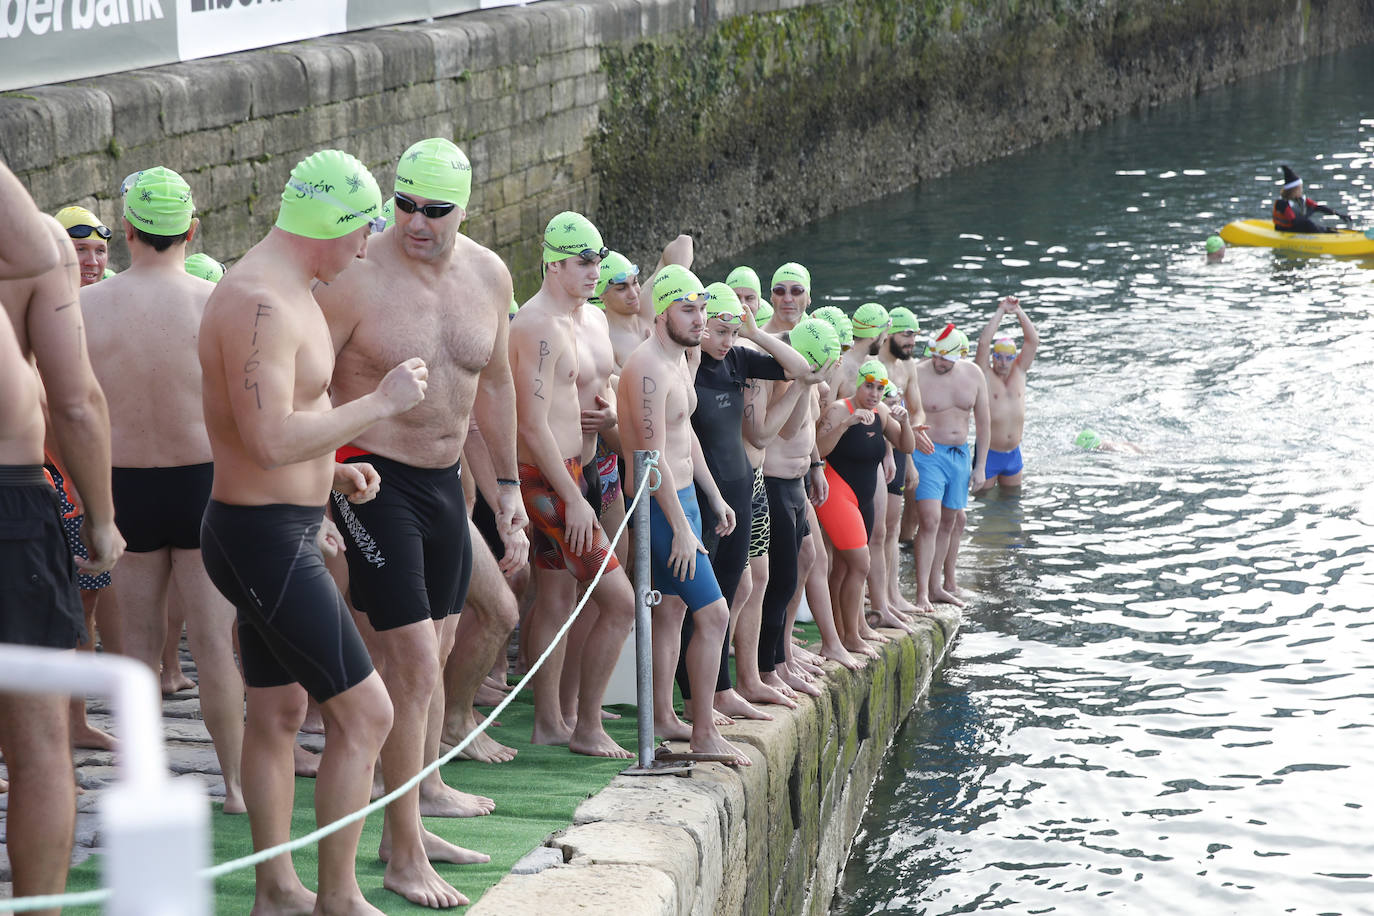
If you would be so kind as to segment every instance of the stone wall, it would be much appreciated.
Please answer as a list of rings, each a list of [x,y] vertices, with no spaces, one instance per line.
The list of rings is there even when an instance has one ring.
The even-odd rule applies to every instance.
[[[689,776],[621,776],[577,809],[572,827],[558,834],[528,859],[555,863],[534,874],[512,874],[493,887],[469,911],[472,916],[545,916],[552,900],[564,911],[662,916],[826,914],[877,770],[898,728],[925,695],[960,625],[957,613],[948,610],[922,620],[914,637],[886,631],[894,640],[881,648],[882,657],[857,673],[839,669],[824,680],[820,699],[801,698],[799,710],[772,708],[773,722],[735,722],[728,738],[748,751],[754,765],[732,769],[719,764],[699,764]]]
[[[48,212],[75,201],[92,207],[110,226],[118,226],[117,184],[131,171],[161,163],[187,175],[201,212],[204,250],[231,262],[262,236],[275,218],[277,196],[293,163],[316,149],[334,145],[360,156],[389,188],[394,160],[409,143],[426,136],[451,136],[474,160],[474,192],[466,231],[507,258],[523,295],[538,286],[539,233],[550,215],[566,207],[590,213],[610,243],[645,263],[680,230],[693,233],[705,261],[818,217],[911,185],[929,176],[1102,121],[1116,114],[1374,37],[1374,0],[581,0],[560,0],[338,36],[54,86],[0,94],[0,154]],[[115,241],[113,263],[126,263],[122,240]]]

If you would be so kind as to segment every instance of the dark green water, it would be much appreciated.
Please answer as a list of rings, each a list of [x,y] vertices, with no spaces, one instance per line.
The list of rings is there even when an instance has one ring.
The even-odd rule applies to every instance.
[[[1374,226],[1374,48],[1361,49],[1257,78],[922,185],[918,190],[848,211],[740,256],[766,278],[783,259],[809,265],[820,302],[906,304],[930,327],[952,320],[974,337],[1003,293],[1019,294],[1044,337],[1031,377],[1024,495],[971,502],[961,584],[975,592],[945,674],[897,738],[839,883],[835,914],[877,913],[1374,913],[1374,626],[1374,422],[1374,262],[1295,257],[1264,249],[1231,249],[1224,264],[1204,264],[1201,240],[1231,218],[1267,215],[1282,161],[1306,177],[1308,193]],[[1144,455],[1080,453],[1071,442],[1082,427],[1139,444]]]

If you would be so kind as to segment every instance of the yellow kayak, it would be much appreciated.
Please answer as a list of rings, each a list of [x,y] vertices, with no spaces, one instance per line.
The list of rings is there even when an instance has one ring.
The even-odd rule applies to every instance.
[[[1282,248],[1312,254],[1328,254],[1342,256],[1365,256],[1374,255],[1374,229],[1367,232],[1344,229],[1329,233],[1303,233],[1281,232],[1274,228],[1272,221],[1263,219],[1245,219],[1231,222],[1222,228],[1220,236],[1228,245]]]

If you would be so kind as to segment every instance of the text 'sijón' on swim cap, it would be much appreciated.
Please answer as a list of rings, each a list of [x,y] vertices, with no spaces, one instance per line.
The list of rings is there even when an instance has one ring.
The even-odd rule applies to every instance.
[[[810,317],[824,320],[830,323],[836,332],[839,344],[842,348],[852,346],[854,339],[852,324],[848,316],[839,308],[835,306],[825,306],[814,311]]]
[[[999,354],[1009,354],[1014,355],[1016,352],[1016,346],[1011,337],[1004,335],[1000,335],[994,340],[992,348],[993,352]]]
[[[772,318],[774,313],[774,309],[770,302],[766,299],[760,299],[757,307],[755,311],[755,320],[757,325],[761,327],[767,323]]]
[[[595,291],[595,297],[599,299],[607,287],[614,284],[623,283],[639,274],[639,267],[631,263],[627,257],[617,251],[611,251],[600,261],[600,272]]]
[[[739,266],[732,270],[724,282],[733,289],[750,289],[758,296],[762,296],[761,282],[757,273],[751,268],[747,266]]]
[[[1091,429],[1083,429],[1077,436],[1075,440],[1075,445],[1086,450],[1094,450],[1100,447],[1101,443],[1101,439],[1098,433]]]
[[[206,253],[197,253],[186,258],[184,266],[187,273],[216,284],[225,275],[225,266]]]
[[[960,338],[960,334],[953,323],[949,323],[930,343],[931,354],[952,361],[958,361],[961,357],[961,351],[964,345]]]
[[[871,338],[878,337],[888,329],[890,322],[889,314],[885,308],[876,302],[869,302],[862,305],[856,310],[852,318],[853,332],[856,339]]]
[[[1219,235],[1212,235],[1207,238],[1205,242],[1205,249],[1208,254],[1212,254],[1223,249],[1226,245]]]
[[[189,230],[193,215],[194,205],[190,187],[178,173],[160,166],[137,172],[127,177],[121,187],[124,197],[124,218],[137,229],[155,236],[177,236]]]
[[[888,312],[890,322],[889,333],[896,334],[908,331],[919,331],[919,322],[914,312],[904,306],[897,306]]]
[[[591,252],[592,256],[605,257],[609,252],[605,250],[601,234],[586,216],[572,211],[564,211],[554,216],[547,224],[543,239],[543,263],[553,263],[580,256],[585,252]]]
[[[674,302],[694,296],[705,296],[705,287],[697,277],[688,269],[678,264],[668,264],[655,276],[652,286],[655,314],[663,314]]]
[[[298,163],[292,170],[281,196],[281,205],[275,226],[284,231],[307,238],[321,240],[337,239],[370,224],[375,230],[380,220],[382,197],[377,183],[368,169],[352,155],[339,150],[327,149],[315,153]]]
[[[811,278],[808,270],[801,264],[794,262],[788,262],[777,268],[772,278],[770,286],[775,287],[781,284],[796,283],[800,285],[809,293],[811,289]]]
[[[799,323],[789,334],[789,342],[808,362],[811,369],[817,369],[838,358],[840,351],[838,338],[833,327],[823,319],[809,318]]]
[[[706,291],[710,297],[707,302],[705,311],[707,319],[716,318],[728,324],[738,323],[742,321],[743,307],[732,287],[722,282],[707,285]]]
[[[406,195],[425,198],[431,201],[450,202],[465,210],[470,196],[472,170],[468,158],[455,144],[445,138],[431,138],[414,143],[401,156],[396,169],[395,190]]]

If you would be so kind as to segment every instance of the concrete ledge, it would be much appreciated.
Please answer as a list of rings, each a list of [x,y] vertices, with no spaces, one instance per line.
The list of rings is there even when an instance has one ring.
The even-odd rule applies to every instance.
[[[915,636],[895,638],[866,669],[854,673],[833,665],[817,699],[804,699],[797,711],[775,709],[772,722],[737,722],[727,736],[748,753],[754,765],[735,769],[718,764],[698,765],[689,777],[620,777],[578,808],[572,827],[552,837],[547,845],[561,852],[563,862],[534,875],[509,876],[494,887],[469,912],[474,916],[542,913],[555,903],[561,911],[703,916],[709,914],[825,913],[880,763],[897,729],[926,692],[961,621],[956,612],[947,611],[923,620]]]

